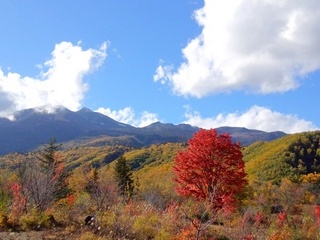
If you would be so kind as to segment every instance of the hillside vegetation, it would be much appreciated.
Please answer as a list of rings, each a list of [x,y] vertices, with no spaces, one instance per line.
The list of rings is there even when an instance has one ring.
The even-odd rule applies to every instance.
[[[294,178],[302,174],[306,174],[315,172],[319,174],[320,147],[319,149],[320,137],[320,131],[314,132],[307,132],[296,134],[288,135],[270,142],[257,142],[243,149],[244,159],[246,163],[246,169],[250,180],[269,181],[279,183],[284,178]]]
[[[43,165],[37,164],[36,160],[39,153],[35,152],[27,154],[10,154],[0,158],[1,167],[0,184],[0,230],[5,231],[19,231],[40,230],[49,231],[51,239],[187,239],[194,239],[195,226],[208,217],[205,205],[197,205],[193,199],[185,200],[176,194],[174,176],[172,171],[173,161],[177,153],[186,149],[187,143],[174,143],[156,144],[146,147],[136,148],[119,145],[115,141],[113,145],[106,146],[102,143],[110,138],[96,140],[90,139],[67,145],[57,152],[57,164],[45,166],[55,166],[55,170],[48,173],[53,174],[52,180],[57,182],[47,181],[54,187],[59,186],[60,192],[51,191],[57,198],[44,198],[47,202],[41,210],[35,205],[25,205],[21,184],[33,189],[35,184],[39,184],[39,190],[43,191],[47,180],[43,174],[36,171],[43,169]],[[320,165],[320,131],[287,135],[269,142],[260,141],[242,149],[247,177],[249,183],[244,193],[238,196],[238,206],[235,212],[227,214],[223,212],[218,214],[219,218],[212,224],[207,224],[201,239],[308,239],[312,240],[320,238]],[[129,196],[121,192],[115,176],[115,164],[121,156],[132,171],[127,176],[133,179],[134,186],[133,193]],[[97,221],[91,226],[84,226],[83,220],[86,215],[94,215]],[[64,168],[67,170],[65,176],[60,170]],[[25,180],[19,184],[19,177]]]

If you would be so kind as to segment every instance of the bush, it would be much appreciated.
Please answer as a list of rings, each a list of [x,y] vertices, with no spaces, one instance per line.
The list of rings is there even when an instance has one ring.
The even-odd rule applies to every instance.
[[[24,230],[39,230],[43,228],[49,228],[53,226],[55,221],[52,215],[51,215],[44,213],[40,213],[37,209],[33,209],[31,212],[24,215],[20,218],[20,225],[23,231]]]
[[[1,212],[0,213],[0,228],[8,228],[10,225],[8,221],[9,220],[8,216],[4,214]]]
[[[134,222],[133,229],[136,233],[138,238],[141,239],[153,239],[158,231],[161,229],[161,220],[160,220],[158,215],[154,213],[145,213],[142,215],[137,217],[136,221]]]

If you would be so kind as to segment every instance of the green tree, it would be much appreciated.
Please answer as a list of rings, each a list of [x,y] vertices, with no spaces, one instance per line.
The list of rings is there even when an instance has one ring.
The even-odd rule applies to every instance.
[[[42,164],[44,168],[49,169],[53,165],[57,163],[57,153],[61,148],[62,144],[57,143],[55,137],[52,137],[49,141],[49,142],[43,145],[43,146],[37,154],[37,158]]]
[[[66,179],[67,175],[65,169],[64,164],[58,151],[61,145],[56,143],[55,139],[53,137],[49,142],[49,143],[43,146],[36,155],[32,154],[26,155],[19,164],[16,171],[17,178],[21,193],[26,199],[29,206],[35,207],[40,211],[45,211],[56,199],[60,199],[66,195],[67,191]]]
[[[55,196],[55,198],[61,198],[66,196],[68,190],[66,184],[66,180],[68,176],[67,170],[65,172],[65,167],[59,152],[61,150],[62,144],[57,142],[55,137],[51,137],[48,143],[43,145],[43,146],[37,154],[37,158],[41,165],[40,166],[46,174],[49,174],[49,179],[50,177],[56,181],[53,193]]]
[[[122,156],[116,160],[115,167],[115,172],[116,178],[121,195],[122,194],[126,196],[131,197],[133,194],[134,186],[133,184],[134,182],[132,178],[132,174],[131,169],[128,163],[124,157]]]

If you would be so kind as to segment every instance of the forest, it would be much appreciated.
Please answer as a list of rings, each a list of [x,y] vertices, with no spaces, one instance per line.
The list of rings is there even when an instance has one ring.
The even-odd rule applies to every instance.
[[[257,239],[320,239],[320,131],[308,132],[288,135],[269,142],[258,142],[246,147],[232,142],[228,134],[219,134],[212,130],[200,130],[186,143],[172,143],[158,144],[140,148],[133,148],[119,145],[99,146],[80,146],[65,148],[53,138],[38,150],[25,154],[12,153],[0,158],[0,224],[1,232],[41,232],[42,239],[167,239],[180,240],[187,239],[214,239],[218,240],[235,239],[252,240]]]

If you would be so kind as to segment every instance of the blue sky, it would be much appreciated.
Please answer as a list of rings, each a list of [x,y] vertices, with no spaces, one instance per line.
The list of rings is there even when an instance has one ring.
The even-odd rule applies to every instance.
[[[63,1],[2,0],[0,4],[0,116],[14,119],[14,112],[28,108],[38,108],[43,111],[54,111],[56,105],[62,105],[73,111],[86,107],[109,116],[118,121],[141,127],[156,121],[175,124],[186,123],[205,128],[213,128],[221,126],[235,126],[268,131],[282,130],[288,133],[316,130],[320,125],[320,112],[317,106],[320,87],[320,26],[320,0],[259,0],[203,0],[150,0],[128,1],[123,0]]]

